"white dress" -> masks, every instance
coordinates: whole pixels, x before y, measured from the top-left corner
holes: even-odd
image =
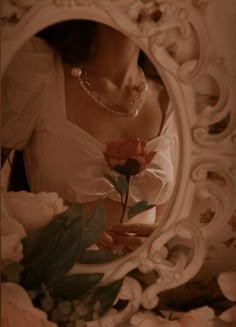
[[[101,197],[120,201],[119,196],[111,184],[104,176],[109,170],[103,155],[106,146],[77,125],[69,121],[66,116],[65,99],[64,73],[61,59],[44,41],[34,38],[23,47],[13,59],[4,76],[2,83],[2,147],[24,150],[24,157],[27,177],[32,192],[36,193],[41,191],[56,192],[65,200],[72,202],[86,202],[93,201]],[[178,138],[174,113],[169,106],[166,115],[161,134],[147,143],[147,151],[157,151],[156,155],[147,168],[143,173],[132,177],[130,187],[130,204],[136,201],[145,200],[153,204],[163,204],[170,198],[174,185],[178,155]]]

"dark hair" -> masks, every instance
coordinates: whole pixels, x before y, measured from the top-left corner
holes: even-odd
[[[45,40],[47,43],[58,51],[65,62],[72,64],[78,64],[88,59],[91,53],[91,48],[92,42],[95,36],[97,22],[88,20],[68,20],[50,26],[37,33],[37,36]],[[142,68],[147,76],[151,78],[156,79],[161,83],[161,79],[154,66],[144,52],[141,49],[139,57],[139,64]]]
[[[82,61],[86,60],[89,56],[91,52],[91,47],[92,41],[95,36],[96,26],[97,22],[86,20],[68,20],[52,25],[37,33],[36,36],[37,36],[43,39],[50,45],[56,49],[60,54],[62,58],[65,62],[73,64],[77,64]]]

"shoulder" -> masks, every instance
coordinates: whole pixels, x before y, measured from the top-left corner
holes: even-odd
[[[42,39],[38,37],[34,36],[28,40],[21,48],[22,52],[33,52],[38,53],[36,52],[43,53],[48,53],[52,52],[52,48]]]
[[[38,38],[34,37],[27,41],[24,45],[16,54],[11,61],[5,73],[3,78],[3,82],[7,80],[18,81],[30,89],[35,86],[36,81],[40,81],[44,80],[53,69],[53,63],[55,59],[54,51],[43,41]],[[31,81],[35,77],[34,83]]]
[[[10,63],[2,79],[1,87],[2,91],[2,97],[3,108],[8,114],[16,112],[20,113],[26,109],[28,102],[29,104],[35,96],[40,94],[47,85],[50,77],[55,67],[55,61],[53,51],[45,42],[38,38],[34,37],[27,41],[24,45],[16,54]]]
[[[155,93],[155,94],[159,96],[163,91],[164,87],[164,85],[157,79],[152,78],[148,77],[146,77],[146,80],[150,91]]]
[[[40,112],[44,96],[47,96],[46,91],[49,84],[51,74],[54,68],[54,55],[52,50],[44,42],[37,38],[32,38],[19,50],[10,63],[3,77],[1,84],[1,96],[2,118],[2,144],[8,148],[22,149],[28,141],[31,134],[38,119]]]
[[[152,95],[157,98],[160,103],[161,106],[167,108],[169,101],[169,97],[166,89],[163,83],[161,83],[158,79],[146,78],[151,94]]]
[[[150,93],[150,97],[152,104],[157,103],[159,108],[160,108],[163,118],[163,122],[164,121],[168,111],[169,111],[170,103],[168,94],[166,89],[163,83],[162,83],[158,80],[148,78],[150,79],[147,79],[148,84]]]

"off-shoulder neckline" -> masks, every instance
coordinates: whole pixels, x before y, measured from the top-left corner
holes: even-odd
[[[65,86],[65,76],[63,64],[62,60],[59,56],[58,58],[58,72],[60,84],[60,93],[62,97],[62,109],[63,117],[68,124],[78,133],[83,135],[91,141],[89,142],[95,143],[99,146],[104,149],[107,145],[105,144],[100,141],[94,136],[75,123],[68,119],[67,114],[66,107]],[[149,144],[150,144],[161,137],[162,137],[162,132],[164,128],[168,114],[167,116],[167,113],[169,109],[168,107],[165,113],[164,112],[163,118],[160,129],[158,135],[146,141],[148,145]]]

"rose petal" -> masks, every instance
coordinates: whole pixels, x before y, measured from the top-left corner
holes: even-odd
[[[220,288],[223,293],[225,297],[231,301],[236,301],[236,272],[224,272],[219,275],[217,280]]]
[[[141,156],[133,156],[129,158],[132,159],[133,159],[137,161],[137,163],[138,161],[140,165],[145,165],[146,163],[145,158]]]
[[[143,155],[144,157],[145,151],[145,150],[147,142],[142,140],[140,143],[141,149],[141,155]]]
[[[109,145],[109,147],[107,147],[106,151],[106,155],[110,157],[119,158],[119,148],[116,146]]]
[[[145,149],[147,142],[143,140],[136,139],[131,141],[123,140],[112,141],[107,144],[106,150],[107,151],[103,152],[105,160],[110,167],[122,174],[135,175],[139,173],[146,168],[146,164],[150,162],[153,158],[156,152],[152,151],[148,153],[146,153]],[[137,169],[129,171],[128,166],[127,167],[127,172],[123,171],[122,166],[129,161],[129,159],[135,160],[139,165]]]
[[[146,141],[141,141],[137,139],[138,140],[129,140],[131,141],[123,140],[112,141],[108,143],[107,142],[106,151],[106,155],[117,159],[126,159],[132,156],[140,155],[144,155],[144,150],[146,145]]]
[[[120,166],[124,166],[126,162],[126,160],[120,160],[112,158],[110,158],[110,165],[114,170],[115,168],[115,167],[119,165]]]
[[[136,141],[131,141],[133,142],[127,142],[121,145],[120,148],[120,158],[125,159],[127,159],[133,156],[137,156],[141,154],[141,150],[140,143]]]
[[[120,153],[120,146],[121,146],[128,141],[123,140],[118,140],[116,141],[112,141],[108,143],[107,142],[106,149],[106,153],[109,157],[113,157],[119,159]]]

